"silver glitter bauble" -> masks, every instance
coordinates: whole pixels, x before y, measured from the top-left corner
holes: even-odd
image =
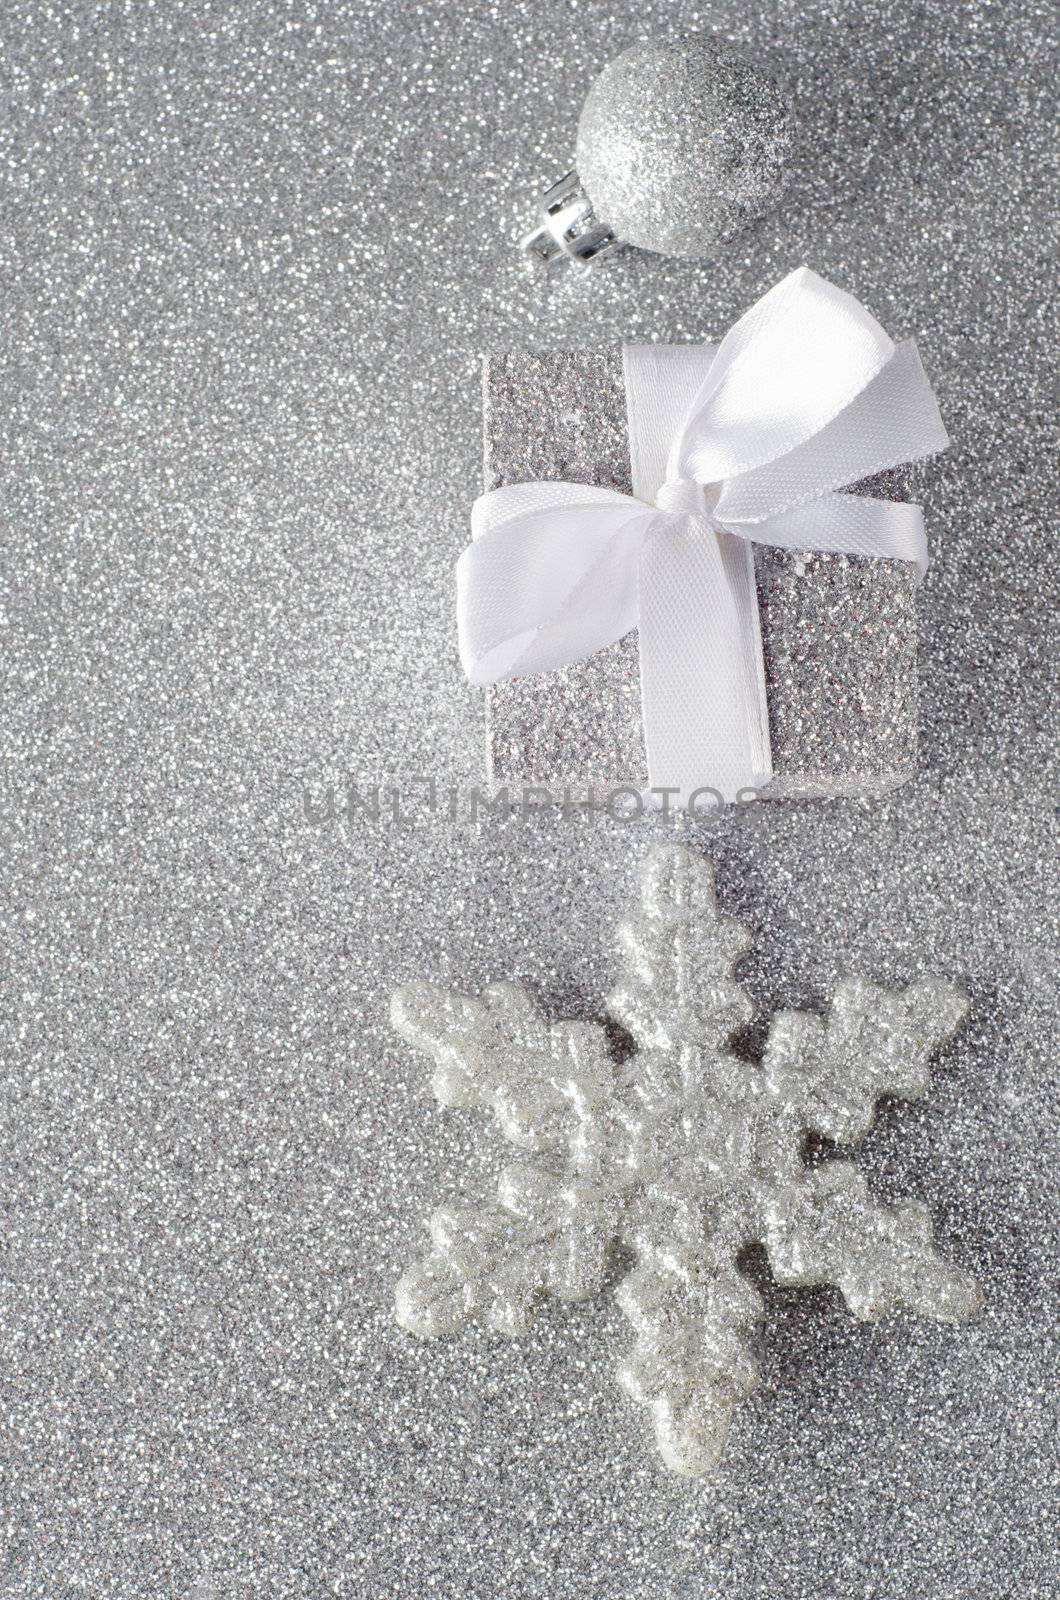
[[[773,82],[729,51],[707,40],[649,41],[627,50],[606,67],[589,92],[579,123],[576,162],[584,188],[618,236],[645,249],[685,257],[701,257],[767,209],[781,187],[792,138],[792,120],[787,103]]]
[[[791,105],[774,82],[728,47],[705,38],[642,41],[607,64],[588,94],[578,126],[576,169],[545,195],[539,228],[522,242],[527,254],[545,264],[566,258],[586,266],[627,243],[652,251],[687,258],[703,257],[769,208],[782,188],[795,130]]]

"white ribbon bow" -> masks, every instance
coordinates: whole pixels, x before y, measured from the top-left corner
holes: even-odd
[[[460,659],[472,684],[552,671],[581,660],[638,626],[643,720],[650,787],[684,795],[709,785],[728,799],[767,780],[772,771],[752,543],[907,560],[926,572],[926,539],[920,507],[836,491],[890,467],[945,449],[949,440],[912,339],[896,345],[855,298],[802,267],[769,290],[729,331],[719,346],[627,346],[623,352],[634,494],[567,482],[522,482],[481,495],[472,509],[472,541],[456,565]]]

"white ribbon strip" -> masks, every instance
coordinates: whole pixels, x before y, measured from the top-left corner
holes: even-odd
[[[705,501],[700,487],[670,479],[672,443],[711,373],[717,346],[626,346],[623,352],[633,491],[637,499],[688,516],[653,519],[641,553],[639,650],[644,731],[650,780],[654,787],[688,790],[687,774],[709,773],[702,782],[730,799],[743,785],[763,783],[771,772],[766,699],[751,543],[705,523],[698,512]],[[691,728],[680,711],[696,695],[698,712]]]
[[[903,559],[926,571],[926,540],[920,507],[836,492],[878,471],[944,449],[948,442],[932,391],[911,340],[897,346],[854,298],[802,267],[776,285],[736,323],[719,346],[627,347],[624,354],[634,495],[565,482],[514,484],[479,497],[472,510],[472,541],[456,565],[460,656],[470,682],[481,684],[552,670],[587,657],[637,626],[640,637],[642,701],[650,786],[687,796],[698,787],[712,787],[730,799],[772,773],[751,543]]]

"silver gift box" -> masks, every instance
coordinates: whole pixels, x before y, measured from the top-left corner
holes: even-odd
[[[916,771],[918,698],[914,574],[904,562],[808,551],[783,551],[756,546],[755,559],[774,777],[762,794],[773,799],[880,795],[907,781]],[[493,786],[536,786],[581,798],[622,787],[642,789],[648,784],[641,719],[637,634],[635,630],[587,660],[546,675],[529,676],[491,686],[488,692],[488,766]],[[607,350],[521,351],[489,356],[484,365],[484,477],[486,489],[534,479],[582,482],[632,492],[621,349]],[[905,498],[901,476],[895,473],[851,488],[889,498]]]

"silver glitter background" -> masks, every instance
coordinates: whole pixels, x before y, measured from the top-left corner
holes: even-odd
[[[1039,0],[723,0],[718,4],[419,4],[390,0],[11,4],[0,19],[3,761],[3,1259],[0,1305],[4,1597],[545,1597],[556,1600],[1046,1597],[1055,1575],[1055,1084],[1057,565],[1047,554],[1057,484],[1046,447],[1051,218],[1044,199],[1053,107]],[[722,1474],[690,1485],[661,1469],[610,1373],[626,1333],[608,1301],[551,1310],[523,1344],[474,1333],[424,1347],[392,1324],[392,1286],[437,1198],[488,1190],[496,1148],[468,1114],[435,1115],[421,1062],[387,1029],[389,991],[415,975],[472,987],[501,974],[529,982],[555,1015],[590,1015],[615,974],[609,928],[630,897],[651,827],[544,813],[507,823],[407,808],[406,826],[306,819],[302,789],[428,774],[460,786],[481,773],[483,702],[458,673],[451,574],[480,477],[480,354],[489,349],[708,336],[802,260],[859,295],[896,337],[916,331],[955,444],[933,479],[934,566],[921,597],[922,775],[883,801],[742,807],[689,833],[716,861],[720,900],[756,937],[744,976],[761,1007],[815,1004],[851,970],[894,984],[931,970],[967,983],[973,1010],[924,1104],[885,1108],[865,1156],[878,1192],[928,1200],[942,1251],[983,1280],[989,1301],[968,1327],[853,1323],[833,1295],[767,1290],[766,1380],[736,1420]],[[638,255],[586,277],[525,278],[513,244],[569,155],[581,96],[602,62],[641,34],[685,25],[783,51],[798,87],[803,143],[782,208],[707,267]]]

